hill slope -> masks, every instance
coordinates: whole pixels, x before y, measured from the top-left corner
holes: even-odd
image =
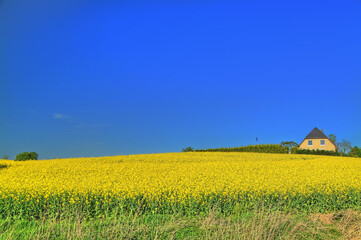
[[[215,205],[223,213],[245,212],[260,204],[285,210],[293,209],[311,211],[332,211],[349,208],[358,208],[361,197],[361,159],[322,156],[273,154],[247,153],[167,153],[163,154],[133,155],[95,158],[60,159],[39,161],[16,162],[0,160],[0,200],[1,216],[33,216],[59,213],[59,209],[64,212],[80,208],[89,215],[97,215],[117,211],[127,211],[192,214],[207,212]]]

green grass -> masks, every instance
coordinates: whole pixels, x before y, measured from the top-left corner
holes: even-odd
[[[170,214],[157,214],[127,215],[119,214],[114,217],[88,219],[79,214],[74,216],[60,219],[52,218],[26,221],[9,219],[0,220],[0,239],[108,239],[353,239],[361,235],[361,214],[353,211],[345,211],[334,214],[310,214],[277,212],[266,210],[258,210],[258,211],[225,216],[214,211],[201,215],[189,216]]]

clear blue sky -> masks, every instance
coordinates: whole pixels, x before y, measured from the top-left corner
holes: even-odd
[[[226,0],[162,1],[53,0],[49,1],[2,0],[0,4],[0,122],[0,155],[8,154],[11,158],[24,151],[37,151],[41,158],[79,157],[164,152],[176,152],[187,146],[198,148],[227,147],[254,144],[257,136],[260,143],[279,143],[283,140],[301,141],[314,127],[323,128],[326,134],[334,133],[340,140],[344,138],[356,145],[361,145],[361,0],[324,0],[276,1],[256,0],[230,1]]]

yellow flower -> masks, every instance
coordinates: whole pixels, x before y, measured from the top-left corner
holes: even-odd
[[[309,196],[314,193],[319,193],[331,195],[337,193],[344,193],[345,198],[352,199],[348,194],[350,189],[361,191],[361,159],[340,157],[301,155],[246,153],[194,153],[174,153],[120,156],[93,158],[81,158],[18,162],[1,160],[0,164],[9,166],[0,170],[0,198],[23,196],[21,201],[35,199],[43,201],[49,201],[55,196],[61,196],[60,202],[80,203],[84,198],[84,204],[89,204],[95,200],[98,205],[100,200],[89,197],[95,195],[104,199],[103,203],[110,202],[115,198],[121,200],[136,198],[143,207],[150,201],[166,201],[170,203],[186,204],[191,199],[200,204],[205,201],[205,196],[222,196],[224,202],[229,202],[236,197],[240,201],[251,199],[256,201],[265,195],[285,198],[298,195]],[[145,200],[139,200],[139,196],[143,196]]]

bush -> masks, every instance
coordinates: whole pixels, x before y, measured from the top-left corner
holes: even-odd
[[[37,160],[38,158],[38,154],[34,152],[24,152],[22,153],[17,155],[15,159],[15,161],[20,161],[33,160]]]
[[[262,145],[253,145],[245,146],[230,148],[223,148],[207,149],[193,150],[196,152],[247,152],[266,153],[284,153],[282,154],[288,153],[289,149],[288,147],[284,147],[278,144],[264,144]]]
[[[187,148],[182,149],[182,152],[191,152],[195,150],[191,147],[187,147]]]
[[[297,147],[292,147],[290,151],[292,155],[293,154],[297,154],[297,152],[299,149],[299,147],[295,146]]]
[[[305,154],[320,155],[337,156],[341,156],[342,154],[342,153],[334,151],[320,150],[301,149],[297,148],[292,148],[291,151],[291,153],[296,154]]]
[[[348,155],[348,156],[353,157],[361,157],[361,148],[360,148],[356,146],[355,147],[351,149]]]

